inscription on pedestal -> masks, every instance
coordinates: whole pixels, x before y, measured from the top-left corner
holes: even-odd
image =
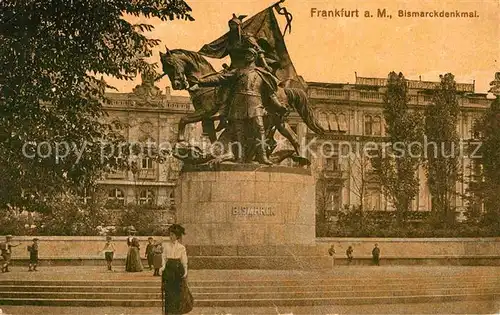
[[[231,212],[233,216],[276,216],[276,214],[273,209],[272,207],[253,207],[237,206],[233,206]]]

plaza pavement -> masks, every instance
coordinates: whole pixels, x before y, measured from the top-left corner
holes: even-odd
[[[384,279],[404,278],[410,281],[416,281],[420,278],[438,277],[486,277],[500,281],[500,267],[466,266],[337,266],[332,269],[311,271],[305,270],[189,270],[189,281],[208,280],[237,280],[244,281],[272,279],[285,279],[306,278],[311,280],[328,278],[351,279],[372,279],[374,283]],[[273,308],[275,307],[195,307],[190,314],[202,315],[215,314],[219,315],[226,314],[287,314],[438,314],[500,314],[500,301],[458,301],[456,302],[400,304],[352,305],[302,307],[296,306]],[[139,273],[126,273],[123,266],[117,266],[113,272],[106,271],[105,266],[57,267],[48,267],[40,266],[38,272],[28,272],[27,268],[14,265],[11,272],[0,274],[0,280],[124,280],[143,280],[160,279],[152,277],[149,269]],[[64,307],[42,306],[18,306],[0,305],[3,314],[14,315],[143,315],[161,315],[161,307],[139,307],[135,308],[115,307]]]
[[[238,308],[234,307],[230,308],[195,308],[188,315],[297,315],[323,314],[325,315],[342,314],[500,314],[500,302],[484,301],[468,301],[464,302],[436,303],[400,304],[355,305],[350,305],[307,307],[281,307],[277,309],[272,307],[264,307],[254,308],[242,307]],[[104,307],[100,308],[84,307],[50,307],[28,306],[0,306],[4,313],[10,315],[161,315],[161,309],[156,307],[146,308],[142,308]]]

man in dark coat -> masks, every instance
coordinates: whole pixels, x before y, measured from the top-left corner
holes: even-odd
[[[379,265],[380,253],[380,249],[378,248],[378,244],[375,244],[375,245],[372,251],[372,258],[374,265],[380,266]]]
[[[145,253],[145,258],[147,259],[149,268],[151,271],[153,264],[153,254],[154,256],[153,250],[155,245],[153,242],[153,237],[149,237],[148,240],[148,245],[146,246]]]

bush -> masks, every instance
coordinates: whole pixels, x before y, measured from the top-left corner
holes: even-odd
[[[166,210],[166,207],[151,205],[117,205],[111,210],[105,201],[86,204],[81,203],[77,198],[65,197],[52,204],[50,209],[43,213],[33,213],[29,214],[25,211],[10,209],[4,209],[0,216],[0,235],[39,235],[72,236],[117,235],[127,235],[127,228],[131,225],[135,227],[138,235],[166,235],[168,224],[161,225],[159,210]],[[169,211],[169,223],[175,220]]]
[[[158,212],[161,210],[166,210],[165,207],[150,205],[142,205],[130,204],[120,209],[121,213],[118,220],[119,228],[116,233],[119,235],[127,235],[127,227],[132,226],[137,230],[137,235],[166,235],[166,226],[161,224],[161,219]]]
[[[29,215],[26,211],[21,211],[13,209],[6,209],[0,213],[0,235],[10,235],[8,234],[17,235],[31,235],[33,223]]]
[[[88,205],[82,203],[77,200],[68,199],[59,201],[59,202],[53,205],[50,212],[38,216],[37,232],[41,235],[59,235],[70,236],[74,235],[89,236],[102,234],[100,228],[109,222],[110,215],[110,211],[101,205],[92,203]]]
[[[456,223],[451,226],[436,223],[436,217],[432,216],[430,212],[421,212],[413,211],[405,214],[405,220],[401,226],[396,225],[396,217],[394,211],[363,211],[358,207],[347,207],[337,213],[337,222],[322,222],[317,220],[316,233],[317,237],[402,237],[413,238],[436,237],[498,237],[500,233],[499,225],[494,220],[490,220],[491,224],[471,224],[471,222]]]
[[[408,223],[400,227],[394,223],[378,222],[368,218],[364,218],[361,225],[358,221],[354,226],[349,226],[350,220],[342,223],[340,219],[337,223],[330,222],[322,223],[317,225],[317,237],[398,237],[415,238],[438,237],[499,237],[498,229],[494,225],[486,226],[469,225],[466,223],[458,223],[451,227],[445,228],[437,228],[433,225],[425,222],[420,224]]]

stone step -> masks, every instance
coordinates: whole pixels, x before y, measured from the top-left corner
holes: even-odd
[[[478,294],[424,295],[361,297],[327,298],[306,298],[284,299],[272,298],[247,300],[249,299],[199,299],[195,300],[195,307],[255,307],[278,306],[307,306],[330,305],[393,304],[420,303],[440,303],[458,301],[486,300],[491,301],[499,299],[500,294]],[[35,299],[15,298],[9,298],[7,299],[0,299],[0,305],[28,305],[51,306],[88,306],[97,307],[106,306],[111,307],[115,306],[126,307],[161,307],[161,299],[133,300],[109,299],[47,299],[39,298]]]
[[[312,283],[316,285],[369,285],[375,283],[381,285],[417,283],[431,284],[448,282],[452,283],[475,282],[482,282],[495,281],[500,284],[500,280],[494,279],[490,276],[466,276],[424,277],[379,278],[375,280],[374,279],[352,278],[326,278],[307,277],[298,276],[298,277],[268,280],[252,279],[222,280],[197,280],[189,281],[190,286],[207,287],[212,287],[229,286],[233,287],[266,286],[297,286]],[[27,285],[50,286],[146,286],[157,286],[160,282],[160,277],[145,276],[141,279],[129,280],[49,280],[0,280],[0,285],[11,285],[18,286]]]
[[[331,291],[335,290],[340,291],[379,290],[385,289],[388,290],[409,289],[408,283],[385,284],[384,285],[374,284],[367,285],[363,284],[337,285],[334,284],[320,285],[305,283],[298,285],[262,286],[248,286],[244,287],[226,286],[198,286],[188,283],[192,292],[197,293],[234,292],[250,292],[270,290],[277,292],[291,292],[300,290],[311,291]],[[136,285],[136,283],[125,286],[107,285],[95,286],[51,285],[38,285],[38,283],[18,285],[6,285],[0,284],[0,291],[19,292],[89,292],[128,293],[134,292],[137,293],[156,293],[161,284],[159,283],[152,283],[147,286]],[[500,287],[499,281],[493,280],[488,281],[472,282],[451,282],[431,283],[419,282],[411,284],[410,288],[415,289],[464,288],[473,288]]]
[[[479,294],[483,295],[494,294],[500,294],[500,288],[490,287],[491,288],[475,289],[458,288],[448,289],[420,289],[416,290],[412,289],[403,290],[339,291],[311,291],[299,290],[291,292],[279,292],[272,290],[260,292],[253,292],[237,293],[231,292],[197,293],[193,293],[195,300],[258,300],[271,298],[276,299],[302,299],[325,298],[369,297],[378,297],[395,296],[393,297],[428,295],[446,295],[469,294]],[[0,291],[0,299],[18,298],[31,299],[78,299],[97,300],[101,299],[112,300],[152,300],[161,298],[160,288],[154,293],[133,293],[135,292],[123,293],[93,292],[16,292]]]

